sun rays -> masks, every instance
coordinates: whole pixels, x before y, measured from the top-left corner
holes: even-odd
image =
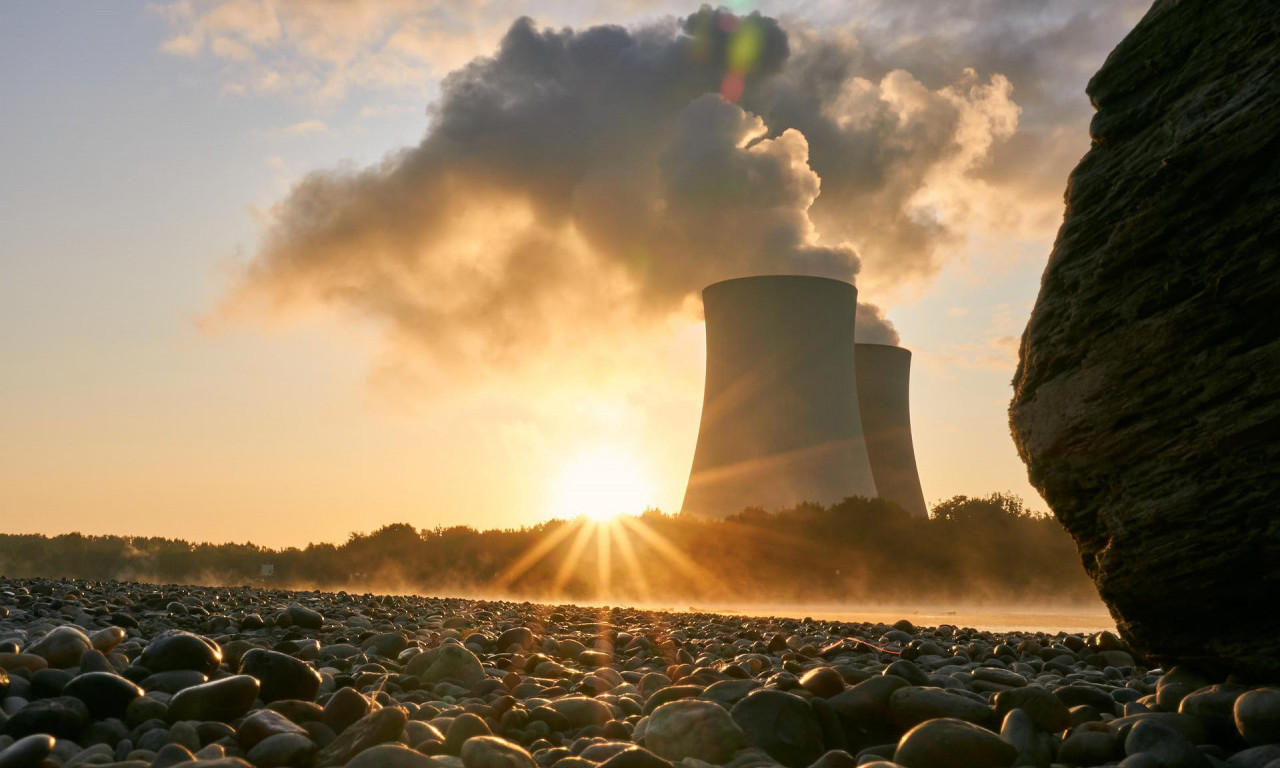
[[[592,598],[601,602],[609,602],[620,597],[647,603],[653,598],[651,574],[666,572],[668,579],[673,574],[688,584],[690,596],[723,593],[725,587],[716,576],[640,518],[623,514],[603,520],[584,515],[548,528],[544,536],[503,570],[489,586],[494,592],[506,592],[523,577],[535,569],[554,569],[549,598],[568,595]]]

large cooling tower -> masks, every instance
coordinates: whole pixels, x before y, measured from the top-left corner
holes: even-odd
[[[856,343],[857,394],[867,449],[876,486],[882,498],[895,502],[912,515],[923,517],[928,515],[920,484],[913,446],[909,408],[909,381],[911,353],[903,348],[889,345]]]
[[[682,512],[722,517],[754,505],[774,510],[806,501],[831,504],[853,495],[877,495],[858,407],[854,335],[857,289],[839,280],[798,276],[764,276],[729,280],[708,286],[703,292],[707,347],[707,364],[701,425]]]

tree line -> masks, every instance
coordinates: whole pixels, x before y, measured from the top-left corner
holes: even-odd
[[[712,601],[804,604],[909,601],[1083,601],[1095,598],[1073,542],[1054,518],[1030,511],[1016,495],[997,493],[984,497],[955,496],[934,506],[928,519],[911,517],[895,504],[879,499],[851,498],[830,506],[805,503],[776,513],[750,508],[720,521],[649,510],[639,517],[604,523],[556,519],[521,529],[477,530],[464,526],[417,529],[401,522],[366,533],[352,532],[346,542],[273,549],[249,543],[198,543],[157,537],[0,534],[0,574],[11,577],[50,577],[226,585],[259,584],[293,588],[613,602]]]

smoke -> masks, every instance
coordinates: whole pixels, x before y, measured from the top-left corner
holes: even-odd
[[[859,343],[868,343],[894,345],[899,344],[900,338],[898,333],[879,307],[861,302],[856,307],[855,331],[856,339]]]
[[[331,306],[377,321],[393,342],[425,351],[437,362],[484,365],[590,348],[594,331],[657,321],[688,309],[688,298],[713,281],[756,274],[789,273],[859,280],[863,295],[935,275],[944,249],[958,239],[981,182],[972,177],[991,150],[1015,131],[1019,112],[1006,77],[960,69],[948,84],[932,89],[906,71],[871,63],[853,36],[804,30],[790,37],[777,20],[756,14],[744,17],[705,7],[688,17],[635,28],[538,29],[528,17],[515,21],[492,56],[479,57],[445,77],[423,141],[365,169],[340,168],[307,175],[273,211],[261,248],[246,267],[225,309]],[[878,307],[865,304],[858,312],[858,339],[896,344],[897,334]]]

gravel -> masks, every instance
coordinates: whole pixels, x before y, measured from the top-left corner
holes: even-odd
[[[1149,668],[1111,632],[1087,636],[1033,632],[994,633],[956,626],[918,627],[905,620],[889,625],[421,597],[34,579],[0,581],[0,768],[104,765],[226,767],[433,766],[437,768],[647,768],[708,766],[815,768],[1058,765],[1196,766],[1264,765],[1280,753],[1280,690],[1238,679],[1218,680],[1186,668]]]

